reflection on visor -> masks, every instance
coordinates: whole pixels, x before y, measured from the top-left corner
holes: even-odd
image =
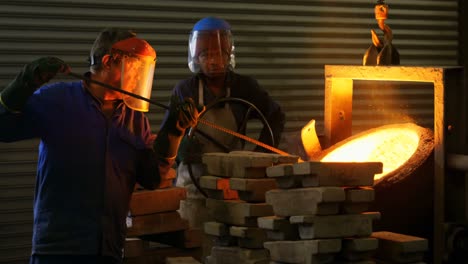
[[[202,51],[199,56],[200,63],[208,62],[211,63],[222,63],[222,64],[226,63],[229,58],[229,56],[230,54],[224,51]]]
[[[224,33],[223,35],[217,34],[200,34],[196,40],[195,49],[195,55],[199,56],[203,53],[225,53],[230,54],[231,50],[231,46],[230,39]]]
[[[124,90],[149,99],[151,95],[153,78],[154,76],[155,61],[150,57],[140,57],[138,56],[134,57],[124,56],[122,60],[121,87]],[[126,95],[124,97],[124,101],[128,107],[138,111],[147,112],[149,109],[149,103],[145,101]]]

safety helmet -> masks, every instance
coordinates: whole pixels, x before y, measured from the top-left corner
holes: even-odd
[[[156,61],[156,51],[144,40],[136,37],[132,37],[117,42],[112,45],[110,53],[111,57],[115,60],[120,60],[122,69],[121,70],[121,89],[129,92],[149,99],[151,95],[154,72]],[[138,99],[128,95],[124,95],[123,99],[125,104],[129,107],[135,110],[145,112],[149,111],[149,102]]]
[[[198,21],[194,26],[189,37],[188,58],[188,68],[194,73],[199,73],[202,69],[200,64],[209,65],[204,71],[210,71],[210,73],[215,73],[224,72],[235,67],[234,41],[231,32],[231,27],[229,23],[222,19],[215,17],[207,17]]]

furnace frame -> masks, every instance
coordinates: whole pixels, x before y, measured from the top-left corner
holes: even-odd
[[[433,84],[434,92],[434,192],[433,200],[434,206],[433,249],[433,263],[442,263],[443,253],[445,248],[444,237],[445,207],[445,185],[446,157],[448,153],[466,154],[467,149],[467,131],[466,127],[467,117],[467,93],[464,83],[464,72],[463,67],[434,67],[392,66],[367,66],[345,65],[325,65],[324,139],[322,148],[326,148],[352,135],[352,114],[353,86],[355,80],[382,81],[428,82]]]

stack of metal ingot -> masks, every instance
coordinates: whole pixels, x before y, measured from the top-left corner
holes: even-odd
[[[270,241],[264,243],[265,248],[269,250],[272,263],[376,263],[371,260],[372,255],[378,247],[378,239],[371,237],[373,221],[380,218],[380,212],[367,212],[369,205],[374,199],[374,191],[372,187],[374,182],[374,175],[382,172],[382,164],[374,162],[358,163],[326,163],[309,161],[298,163],[273,166],[267,169],[267,176],[272,179],[276,179],[279,189],[271,190],[266,193],[266,202],[272,205],[274,212],[274,216],[262,217],[258,219],[259,226],[267,231],[267,237]]]
[[[165,263],[165,257],[178,256],[197,254],[188,249],[200,247],[201,243],[197,234],[193,234],[188,228],[188,222],[180,217],[178,212],[180,201],[186,198],[186,188],[174,187],[172,183],[175,177],[175,170],[171,169],[171,176],[166,179],[161,184],[159,189],[151,190],[136,189],[131,198],[129,215],[127,218],[127,236],[124,255],[125,255],[125,263]]]
[[[379,240],[379,246],[375,255],[374,258],[377,264],[407,263],[420,264],[424,264],[425,254],[428,250],[428,240],[424,238],[383,231],[382,231],[372,233],[372,237]]]
[[[274,165],[296,163],[299,157],[295,156],[285,156],[274,154],[240,151],[236,151],[228,153],[211,153],[203,155],[203,162],[206,166],[207,175],[200,178],[200,186],[208,193],[210,198],[206,199],[206,206],[215,220],[204,223],[204,230],[206,237],[204,244],[207,264],[254,264],[269,263],[269,252],[262,246],[267,239],[265,230],[258,227],[257,218],[272,215],[273,211],[271,205],[265,203],[265,192],[277,188],[275,180],[266,177],[266,169]]]

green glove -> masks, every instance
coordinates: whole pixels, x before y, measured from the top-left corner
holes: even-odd
[[[4,88],[0,95],[0,102],[8,111],[15,112],[20,112],[28,99],[34,92],[38,88],[47,82],[59,72],[66,72],[71,69],[60,59],[53,57],[42,57],[24,66],[23,70],[17,75],[15,79]]]
[[[172,159],[176,157],[179,146],[186,129],[197,124],[199,115],[199,112],[192,98],[187,98],[181,103],[176,96],[171,96],[171,102],[168,116],[165,123],[158,134],[153,146],[154,149],[160,157]]]

